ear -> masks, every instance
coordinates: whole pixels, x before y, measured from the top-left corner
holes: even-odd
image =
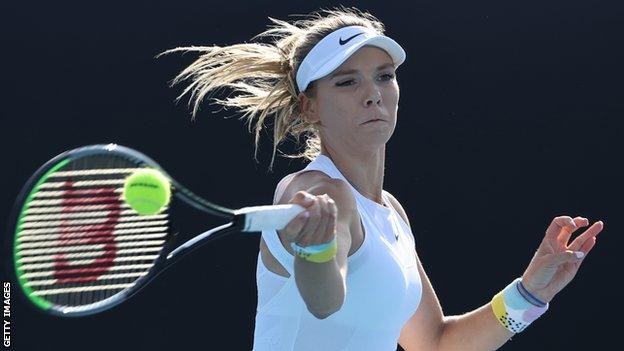
[[[305,93],[300,93],[298,97],[299,107],[303,117],[306,122],[310,123],[315,124],[320,122],[320,119],[318,115],[317,102],[315,98],[308,97]]]

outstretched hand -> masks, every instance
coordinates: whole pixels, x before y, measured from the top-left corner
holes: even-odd
[[[578,229],[589,225],[588,219],[581,217],[572,218],[568,216],[560,216],[553,219],[546,231],[544,238],[522,277],[522,283],[527,290],[544,302],[548,302],[574,278],[583,260],[595,245],[597,234],[603,230],[603,221],[597,221],[573,240],[571,244],[568,244],[572,234]]]

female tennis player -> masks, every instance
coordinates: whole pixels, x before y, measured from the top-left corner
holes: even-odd
[[[190,92],[194,117],[202,100],[210,93],[225,87],[243,93],[214,102],[242,110],[250,128],[255,121],[256,152],[259,138],[267,117],[273,119],[273,162],[278,145],[289,136],[305,140],[305,149],[294,157],[304,157],[311,161],[303,170],[285,176],[277,186],[273,202],[298,204],[307,208],[281,231],[263,231],[257,268],[258,301],[253,348],[257,351],[306,350],[332,350],[383,351],[396,350],[398,342],[405,350],[490,350],[498,348],[545,312],[554,296],[572,280],[603,227],[602,220],[589,225],[589,219],[564,215],[554,218],[546,230],[544,238],[524,273],[494,295],[490,303],[461,316],[445,316],[417,253],[408,218],[400,202],[383,188],[385,147],[396,126],[399,94],[396,70],[407,56],[398,43],[384,35],[384,25],[371,14],[352,8],[340,8],[316,12],[306,18],[291,23],[270,18],[275,25],[254,38],[265,37],[274,38],[270,43],[246,43],[223,47],[185,47],[167,51],[196,51],[202,55],[173,80],[173,85],[186,80],[191,82],[178,99]],[[571,241],[572,232],[587,226],[584,232]]]

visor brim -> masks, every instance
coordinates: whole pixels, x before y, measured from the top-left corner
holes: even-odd
[[[397,42],[390,38],[385,36],[377,36],[375,37],[369,38],[351,46],[326,62],[310,79],[310,84],[314,81],[322,78],[330,74],[335,70],[358,50],[364,46],[372,46],[377,47],[386,51],[393,61],[396,68],[405,61],[406,54],[402,47]]]

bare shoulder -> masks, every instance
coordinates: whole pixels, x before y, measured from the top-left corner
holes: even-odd
[[[410,221],[409,223],[408,217],[403,207],[397,199],[392,194],[385,190],[384,191],[391,203],[390,204],[402,217],[411,229]]]
[[[290,175],[291,180],[285,179],[288,183],[284,191],[278,201],[279,204],[288,203],[298,191],[304,191],[316,195],[326,194],[334,200],[340,213],[339,217],[349,214],[350,215],[356,211],[356,205],[355,198],[348,184],[342,180],[331,178],[323,172],[317,171],[306,171],[294,175]]]

